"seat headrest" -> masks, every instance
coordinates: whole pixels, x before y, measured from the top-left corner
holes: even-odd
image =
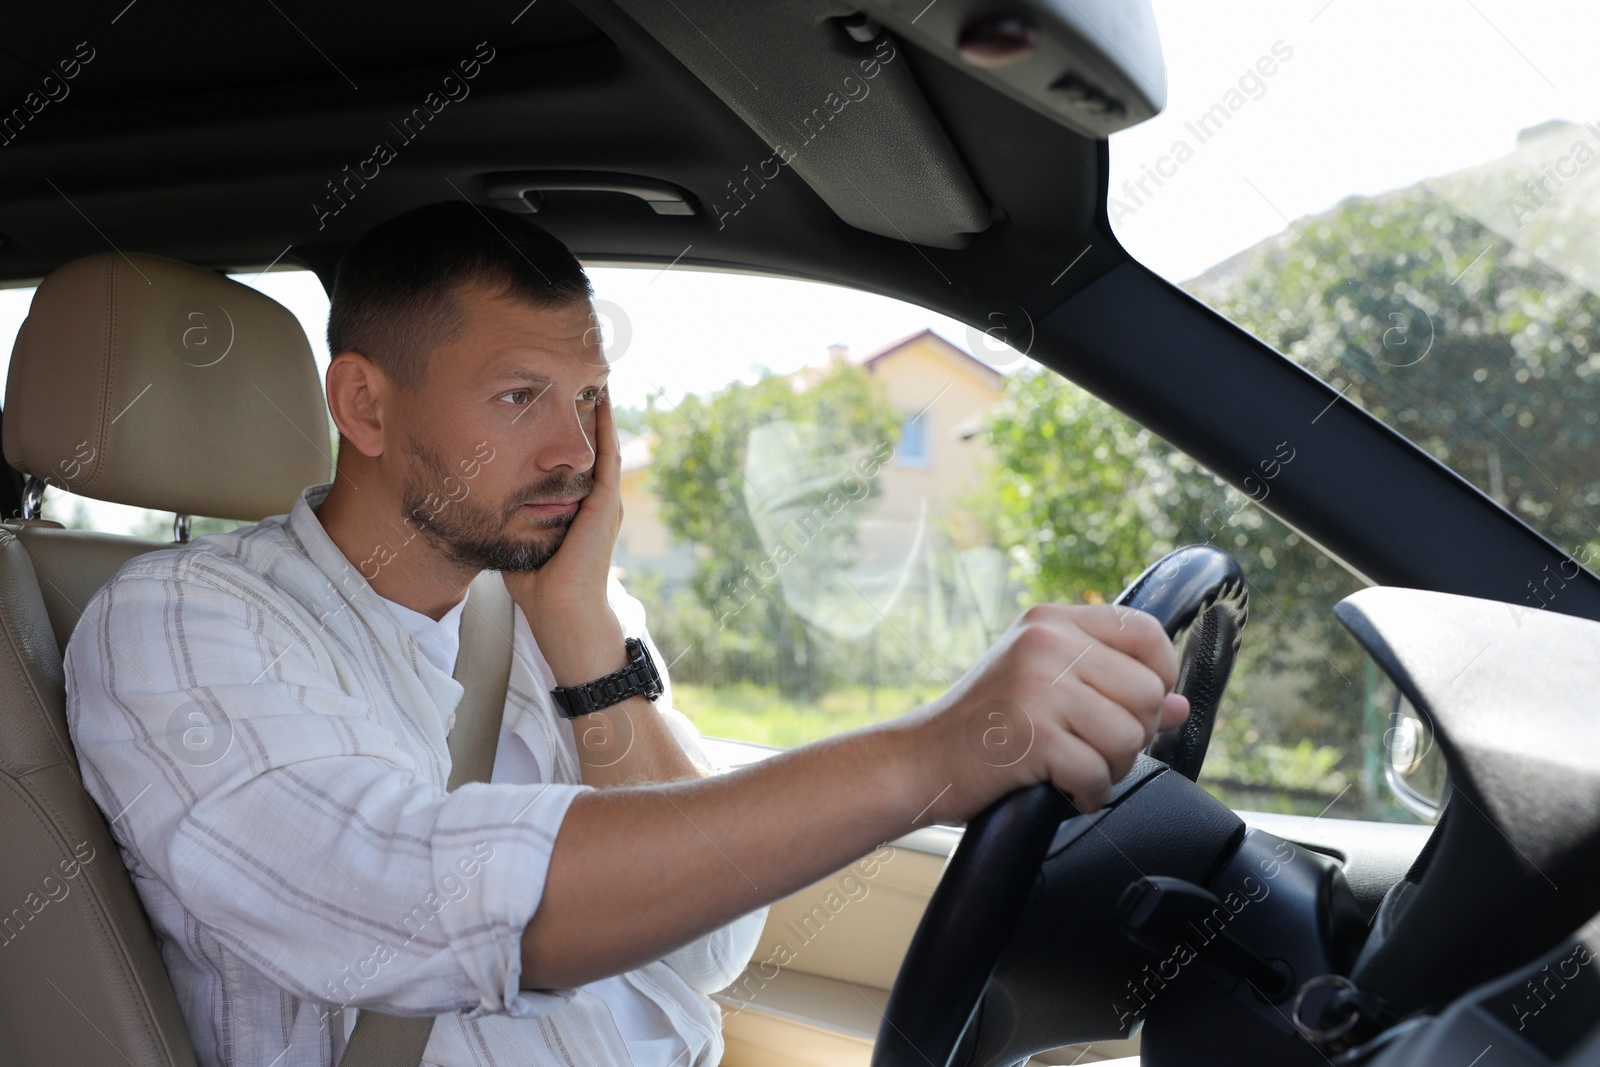
[[[154,255],[105,253],[77,259],[53,271],[40,285],[15,342],[6,385],[2,443],[7,462],[24,473],[83,496],[150,509],[251,521],[290,510],[303,487],[331,479],[329,415],[307,338],[293,314],[268,296],[216,273]]]

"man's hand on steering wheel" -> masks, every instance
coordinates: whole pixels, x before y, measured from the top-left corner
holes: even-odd
[[[937,796],[918,822],[964,823],[1001,795],[1049,779],[1085,812],[1097,811],[1157,732],[1180,725],[1189,713],[1189,700],[1172,692],[1178,677],[1178,660],[1172,642],[1154,615],[1114,605],[1076,606],[1043,603],[1025,610],[966,674],[940,698],[918,712],[915,734],[923,748],[919,765],[926,768],[927,797]]]

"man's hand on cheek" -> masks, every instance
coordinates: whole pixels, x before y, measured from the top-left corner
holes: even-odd
[[[602,392],[596,411],[596,449],[591,493],[581,501],[558,549],[539,570],[502,573],[506,585],[528,620],[536,641],[560,686],[582,684],[621,668],[626,662],[623,630],[608,603],[607,587],[612,557],[622,515],[620,492],[620,454],[608,393]]]

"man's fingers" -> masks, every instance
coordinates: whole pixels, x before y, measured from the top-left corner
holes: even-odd
[[[609,489],[616,490],[620,482],[620,447],[608,387],[602,387],[599,401],[596,406],[596,456],[593,472],[597,486],[602,485]]]
[[[1159,730],[1163,731],[1171,729],[1180,725],[1187,719],[1191,711],[1190,701],[1184,696],[1172,692],[1164,697],[1162,705]]]
[[[1048,743],[1047,763],[1051,779],[1058,788],[1071,797],[1081,811],[1091,812],[1103,806],[1109,798],[1113,780],[1110,767],[1098,751],[1082,738],[1070,733],[1063,732],[1055,735]]]
[[[1138,755],[1153,735],[1153,731],[1121,705],[1087,684],[1075,682],[1069,686],[1067,724],[1073,732],[1097,751],[1108,766],[1112,781],[1120,781],[1132,767]],[[1154,726],[1153,717],[1149,725]]]
[[[964,819],[994,795],[989,789],[1048,778],[1085,812],[1100,810],[1109,799],[1113,783],[1124,778],[1157,732],[1179,726],[1190,712],[1188,699],[1170,692],[1178,676],[1177,656],[1161,624],[1148,613],[1104,606],[1037,604],[1027,609],[977,666],[947,694],[952,723],[965,730],[968,750],[974,749],[973,721],[985,707],[1001,702],[1031,709],[1036,741],[1012,762],[1027,763],[1012,775],[978,781],[945,763],[943,772],[964,783],[969,796],[955,803]],[[940,711],[931,718],[943,729],[944,715]],[[984,759],[991,766],[1011,766]]]
[[[1177,656],[1172,642],[1157,619],[1148,613],[1119,606],[1108,606],[1103,609],[1086,610],[1075,614],[1072,620],[1083,632],[1105,644],[1138,660],[1156,673],[1167,692],[1176,684],[1178,673]]]
[[[1100,694],[1124,712],[1145,734],[1145,744],[1150,740],[1158,729],[1163,699],[1167,691],[1160,677],[1150,668],[1130,655],[1102,645],[1094,647],[1076,663],[1069,674]]]
[[[604,547],[607,566],[620,523],[621,504],[620,483],[620,450],[608,392],[603,389],[596,407],[595,442],[595,458],[591,471],[592,482],[590,491],[581,504],[568,533],[584,538],[610,539]]]

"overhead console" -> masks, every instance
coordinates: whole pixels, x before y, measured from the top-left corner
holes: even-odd
[[[975,77],[1083,135],[1101,140],[1157,115],[1166,103],[1166,73],[1155,17],[1148,2],[1124,0],[1021,0],[999,8],[985,0],[863,0],[862,7],[891,30],[970,72]]]

